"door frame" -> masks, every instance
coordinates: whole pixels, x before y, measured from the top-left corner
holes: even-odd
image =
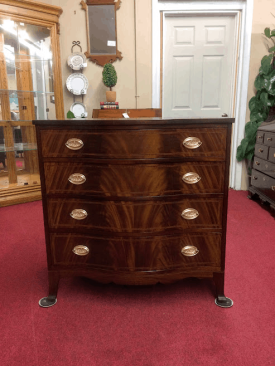
[[[233,127],[231,155],[230,187],[239,190],[241,189],[242,171],[243,164],[236,161],[236,156],[237,148],[241,140],[244,136],[244,132],[246,120],[247,99],[249,75],[251,41],[253,10],[253,0],[225,1],[211,1],[207,0],[201,1],[186,1],[152,0],[152,108],[160,108],[161,72],[161,58],[163,45],[161,41],[161,34],[163,27],[161,27],[161,19],[164,13],[173,12],[171,13],[179,12],[189,14],[203,12],[209,14],[225,15],[229,13],[240,14],[241,22],[239,32],[239,46],[235,98],[235,123]]]

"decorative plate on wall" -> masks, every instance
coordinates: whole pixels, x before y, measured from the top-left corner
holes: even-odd
[[[77,118],[82,118],[87,117],[88,114],[87,113],[86,108],[84,104],[79,102],[76,102],[71,105],[70,110],[74,115]]]
[[[80,70],[85,67],[87,67],[86,58],[86,57],[83,53],[79,52],[74,52],[76,53],[73,53],[68,57],[67,62],[69,67],[74,70]]]
[[[83,74],[79,73],[73,73],[75,74],[71,74],[67,79],[66,84],[67,88],[72,94],[77,95],[86,94],[89,84],[88,80]]]

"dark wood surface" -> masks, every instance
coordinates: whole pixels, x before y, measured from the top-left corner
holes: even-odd
[[[56,296],[59,279],[68,276],[85,276],[104,283],[135,284],[169,283],[187,277],[213,278],[219,294],[223,293],[225,260],[227,204],[229,174],[231,131],[232,119],[204,120],[167,120],[163,119],[129,120],[100,120],[72,121],[36,121],[41,180],[49,278],[49,295]],[[181,144],[186,137],[198,137],[203,144],[196,149],[188,149]],[[64,144],[71,138],[81,139],[85,145],[78,151],[70,150]],[[182,180],[182,176],[190,171],[201,176],[199,182],[189,185]],[[78,186],[67,180],[74,173],[85,174],[86,181]],[[199,214],[194,220],[184,219],[181,215],[184,209],[196,209]],[[186,257],[180,252],[184,246],[195,246],[199,252],[194,256]],[[70,215],[75,208],[87,211],[87,217],[82,220],[73,219]],[[73,253],[73,247],[83,244],[90,252],[83,257]]]
[[[140,163],[130,164],[88,164],[84,162],[63,163],[61,162],[44,162],[46,189],[47,194],[56,195],[68,195],[73,196],[124,197],[169,196],[185,194],[223,193],[224,176],[225,162],[186,162],[180,163],[144,164]],[[184,182],[182,177],[189,172],[197,173],[201,178],[197,184],[189,184]],[[82,184],[77,185],[70,182],[69,177],[77,172],[85,176],[86,181]]]
[[[192,128],[163,130],[159,129],[149,129],[133,130],[129,129],[110,131],[98,130],[100,131],[86,130],[75,130],[50,129],[41,131],[42,149],[43,157],[55,158],[59,157],[66,158],[70,157],[83,158],[127,159],[139,159],[172,158],[189,157],[201,160],[202,158],[218,160],[225,160],[226,146],[226,138],[227,130],[226,126],[213,128],[202,126]],[[190,136],[199,138],[203,143],[199,149],[191,149],[183,148],[182,144],[184,140]],[[80,139],[84,145],[81,149],[76,151],[70,150],[65,146],[66,142],[73,138]]]
[[[211,234],[200,233],[188,234],[183,237],[179,235],[171,237],[160,236],[148,237],[113,237],[108,239],[104,236],[97,236],[93,237],[79,234],[65,234],[51,233],[51,241],[54,265],[62,265],[65,267],[69,264],[76,266],[83,267],[95,266],[100,269],[128,271],[146,271],[149,269],[156,271],[179,268],[191,268],[195,269],[199,266],[216,267],[220,266],[221,233],[209,233]],[[198,255],[191,257],[184,257],[181,253],[181,248],[187,245],[195,245],[199,251]],[[71,250],[80,243],[88,247],[91,250],[87,256],[76,256]]]
[[[141,235],[165,233],[163,232],[171,233],[192,228],[201,229],[222,229],[222,216],[223,198],[200,198],[186,199],[179,201],[162,200],[141,202],[137,201],[133,202],[129,201],[99,201],[89,202],[85,200],[73,199],[66,198],[64,199],[48,199],[48,203],[49,225],[50,229],[84,230],[93,232],[98,231],[111,234],[115,232],[139,233]],[[181,218],[181,213],[187,208],[193,208],[199,212],[199,216],[195,219],[190,220]],[[73,219],[69,214],[75,209],[82,209],[86,211],[88,215],[85,219],[81,220]]]

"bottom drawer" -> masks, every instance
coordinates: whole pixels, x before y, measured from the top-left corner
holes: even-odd
[[[252,168],[251,184],[256,187],[270,190],[275,191],[275,179],[268,176],[264,174],[253,169]]]
[[[86,267],[92,266],[102,268],[111,268],[115,270],[136,271],[143,270],[143,271],[171,269],[181,267],[191,268],[204,267],[217,267],[221,265],[221,234],[217,233],[194,233],[181,236],[166,236],[135,238],[124,237],[106,238],[72,234],[61,234],[53,233],[51,236],[51,252],[53,265],[79,266]]]

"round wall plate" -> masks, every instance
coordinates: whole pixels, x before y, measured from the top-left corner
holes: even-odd
[[[71,105],[70,110],[74,115],[77,118],[85,118],[87,117],[87,113],[86,108],[84,104],[79,102],[76,102]]]
[[[75,74],[71,74],[67,79],[66,84],[67,88],[72,94],[77,95],[86,94],[89,84],[88,79],[81,73],[73,73]]]
[[[80,52],[75,52],[68,56],[67,63],[69,67],[74,70],[80,70],[85,67],[87,66],[85,53],[84,54]]]

